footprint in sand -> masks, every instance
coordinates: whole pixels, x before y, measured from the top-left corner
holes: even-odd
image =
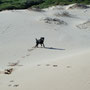
[[[34,50],[34,48],[30,49],[27,49],[28,52],[30,52]],[[22,58],[24,58],[31,55],[29,54],[26,55],[21,57]]]
[[[11,83],[7,86],[12,87],[10,86],[14,87],[18,87],[20,85],[18,84],[14,84],[14,80],[10,80],[12,81],[8,81]]]
[[[4,75],[5,74],[9,75],[13,72],[14,68],[8,68],[10,69],[5,69],[4,71]]]
[[[8,82],[12,83],[7,86],[11,87],[13,82],[15,81],[13,80],[12,80]]]
[[[39,63],[37,66],[41,66]]]
[[[8,66],[18,66],[20,62],[19,60],[16,62],[10,62],[9,61]]]
[[[14,82],[14,80],[9,81],[12,82]]]
[[[7,63],[10,65],[7,65],[13,67],[16,66],[24,66],[19,64],[20,63],[19,59],[17,62],[11,62]]]
[[[20,85],[18,84],[14,85],[13,86],[14,87],[18,87]],[[11,87],[12,85],[10,84],[7,86]]]
[[[9,87],[13,85],[9,84],[8,87],[9,85]]]
[[[30,56],[30,54],[25,55],[28,56]]]
[[[46,64],[46,66],[50,66],[50,64]]]
[[[26,49],[30,52],[32,51],[36,48],[31,48],[33,49]]]
[[[19,85],[20,84],[17,84],[13,85],[13,87],[18,87]]]
[[[35,49],[28,49],[29,52],[33,51]]]
[[[53,67],[58,67],[58,65],[53,65]]]
[[[25,58],[25,56],[22,56],[22,58]]]
[[[0,71],[0,74],[5,74],[9,75],[12,74],[13,70],[14,72],[14,68],[10,68],[8,69],[4,69],[4,71]]]
[[[71,66],[66,66],[67,68],[71,68]]]

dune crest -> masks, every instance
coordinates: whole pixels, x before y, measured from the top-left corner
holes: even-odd
[[[85,9],[89,8],[89,6],[81,4],[74,3],[76,4],[72,4],[66,7],[66,9]]]

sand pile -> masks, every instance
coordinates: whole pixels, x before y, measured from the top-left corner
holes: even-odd
[[[75,8],[80,9],[85,9],[90,8],[88,6],[81,4],[80,4],[74,3],[76,4],[72,4],[65,8],[68,9],[77,9]]]
[[[90,27],[90,20],[88,21],[87,21],[81,24],[77,25],[78,28],[83,29],[89,29]]]
[[[41,19],[46,23],[59,25],[67,25],[67,23],[62,20],[61,20],[57,18],[53,18],[48,17]]]

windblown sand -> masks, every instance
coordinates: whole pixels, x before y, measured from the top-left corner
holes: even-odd
[[[39,11],[41,10],[35,10],[31,9],[27,10],[16,10],[4,11],[0,12],[0,90],[90,90],[90,27],[88,23],[90,19],[90,8],[81,9],[75,8],[77,9],[66,9],[70,6],[57,6],[56,7],[52,7]],[[35,38],[39,38],[41,37],[45,37],[45,48],[41,48],[41,46],[38,47],[40,48],[33,48],[35,45]],[[10,72],[9,72],[12,68],[13,70],[14,71]],[[88,27],[86,28],[81,28],[83,27]]]

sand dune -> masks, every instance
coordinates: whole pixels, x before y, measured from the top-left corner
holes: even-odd
[[[12,10],[8,11],[8,10],[0,12],[0,90],[90,90],[90,69],[89,71],[90,65],[90,54],[90,26],[90,21],[89,23],[90,17],[90,8],[86,8],[80,9],[81,8],[71,9],[66,9],[70,7],[70,5],[68,6],[55,6],[47,8],[43,10],[32,9],[26,10]],[[39,38],[41,37],[45,37],[45,49],[40,46],[38,48],[34,48],[35,44],[35,38]]]
[[[74,3],[76,4],[72,4],[65,8],[68,9],[85,9],[89,8],[89,6],[81,4],[80,4]]]

